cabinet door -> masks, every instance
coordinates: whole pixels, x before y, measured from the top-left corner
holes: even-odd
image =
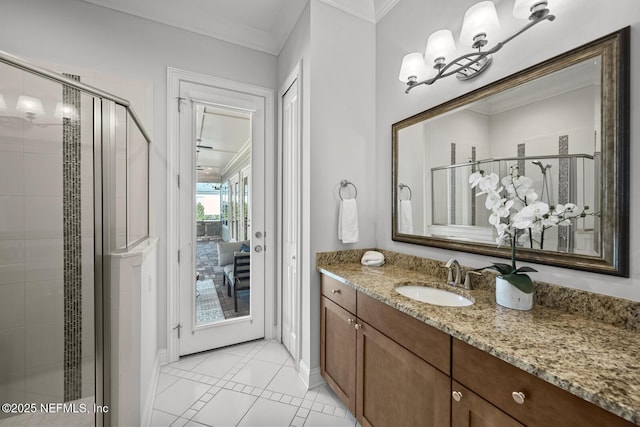
[[[450,378],[443,373],[361,320],[358,320],[357,330],[358,352],[358,363],[356,417],[364,427],[427,426],[450,426]]]
[[[356,359],[356,341],[355,316],[323,296],[321,302],[321,353],[320,357],[321,369],[321,374],[335,393],[342,401],[353,415],[355,411]]]
[[[514,419],[457,382],[453,381],[452,388],[452,427],[523,427],[525,426]]]

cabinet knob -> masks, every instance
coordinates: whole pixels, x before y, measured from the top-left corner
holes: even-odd
[[[348,318],[347,321],[349,325],[352,325],[355,321],[354,319]]]
[[[514,401],[518,404],[524,404],[526,395],[522,392],[518,392],[514,391],[513,393],[512,391],[512,397]]]
[[[340,294],[341,292],[341,290],[339,289],[332,289],[331,292],[332,294],[336,294],[336,293]]]
[[[452,394],[453,399],[457,402],[460,402],[462,398],[462,393],[458,391],[453,391]]]
[[[358,330],[362,328],[362,325],[361,324],[357,324],[356,322],[355,327],[355,329]]]

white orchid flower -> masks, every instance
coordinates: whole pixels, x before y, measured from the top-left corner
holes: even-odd
[[[543,202],[537,201],[533,203],[524,207],[520,212],[523,216],[537,218],[541,218],[549,212],[549,205]]]
[[[542,233],[544,230],[542,223],[538,221],[536,221],[529,227],[534,235],[538,235]]]
[[[482,178],[483,177],[481,172],[479,171],[475,171],[477,172],[472,173],[469,178],[469,184],[471,184],[471,188],[472,188],[476,187]]]
[[[487,192],[487,197],[485,203],[485,207],[488,209],[493,210],[499,207],[505,200],[500,196],[499,192],[492,190],[491,190]]]
[[[518,233],[518,240],[521,245],[532,245],[538,242],[542,245],[545,230],[550,227],[571,225],[571,219],[578,216],[582,211],[574,203],[560,204],[551,208],[548,204],[538,200],[539,196],[533,187],[533,181],[525,176],[519,176],[517,166],[511,166],[511,174],[500,179],[494,172],[488,175],[478,171],[470,175],[469,182],[472,188],[477,187],[482,191],[476,193],[477,197],[486,194],[485,207],[492,211],[488,222],[495,227],[498,236],[496,240],[498,246],[515,244],[514,238]],[[527,230],[522,233],[518,230]],[[569,216],[571,212],[575,213]]]
[[[560,218],[556,215],[552,214],[550,215],[542,218],[541,223],[544,227],[551,227],[557,225],[561,222]]]
[[[538,195],[533,189],[529,188],[525,194],[524,192],[523,199],[524,199],[528,202],[536,201],[537,200],[539,196]]]
[[[533,181],[529,178],[525,176],[520,176],[514,179],[514,185],[517,187],[531,188],[533,184]]]
[[[513,200],[507,200],[504,204],[494,209],[494,213],[503,218],[509,217],[510,213],[510,209],[511,209],[514,203]]]
[[[499,182],[499,177],[494,173],[489,174],[491,175],[485,176],[480,180],[478,185],[481,190],[483,191],[494,190],[496,189]]]
[[[561,204],[557,204],[559,205],[555,206],[552,212],[553,215],[560,215],[564,213],[565,211],[565,206]]]
[[[516,219],[514,216],[514,222],[513,220],[512,226],[516,228],[517,229],[526,229],[532,227],[534,221],[531,218],[527,217],[523,217]]]

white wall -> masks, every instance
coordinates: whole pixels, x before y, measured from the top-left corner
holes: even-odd
[[[640,9],[636,0],[590,0],[561,2],[555,11],[557,18],[553,23],[545,22],[514,40],[495,56],[493,64],[485,74],[472,81],[459,82],[454,77],[415,89],[408,95],[404,95],[404,86],[397,78],[402,56],[413,51],[424,51],[426,39],[431,32],[446,27],[459,34],[463,13],[475,0],[441,3],[437,15],[433,13],[432,3],[421,0],[402,0],[377,26],[376,72],[376,123],[377,207],[377,245],[382,248],[443,260],[456,256],[463,264],[478,267],[486,265],[492,260],[487,257],[395,242],[391,241],[391,124],[506,76],[631,24],[631,47],[640,45]],[[535,279],[609,295],[640,301],[640,269],[633,261],[639,258],[640,248],[640,217],[632,214],[640,210],[639,189],[632,187],[631,200],[631,278],[627,279],[541,265],[536,265]],[[640,99],[640,74],[631,71],[631,159],[637,159],[639,155],[634,139],[640,132],[640,122],[637,118]],[[513,2],[503,0],[496,5],[501,19],[503,36],[524,24],[511,16]],[[631,55],[631,70],[640,70],[640,59],[637,48],[633,48]],[[640,169],[632,167],[631,183],[640,181]]]
[[[274,89],[275,82],[276,60],[274,56],[213,39],[189,32],[74,0],[2,0],[3,24],[0,28],[0,49],[29,60],[42,61],[98,70],[109,75],[122,76],[127,79],[149,81],[154,85],[153,126],[149,131],[153,136],[151,151],[151,201],[151,233],[160,237],[158,266],[166,265],[167,196],[166,83],[168,66]],[[166,274],[159,274],[158,291],[158,318],[159,348],[166,348]],[[126,92],[115,94],[127,98]]]
[[[302,152],[303,236],[302,297],[303,301],[302,360],[307,367],[313,369],[319,367],[319,276],[315,269],[315,253],[324,251],[375,246],[375,201],[378,192],[375,183],[374,154],[375,84],[375,29],[374,25],[315,0],[311,1],[280,55],[278,67],[279,87],[298,61],[302,60],[303,143]],[[339,203],[338,189],[341,179],[347,179],[357,185],[360,240],[357,244],[344,245],[337,239],[337,218]]]
[[[301,63],[301,84],[302,120],[301,131],[302,135],[301,148],[301,182],[302,210],[301,215],[302,235],[300,239],[302,256],[300,277],[302,306],[300,340],[302,361],[301,374],[308,382],[310,373],[311,343],[315,340],[319,340],[319,334],[312,335],[311,330],[312,320],[311,313],[312,295],[316,293],[311,287],[311,278],[315,273],[313,260],[315,255],[311,250],[311,229],[312,225],[310,221],[311,185],[311,129],[310,125],[311,109],[310,85],[311,77],[311,49],[310,36],[311,16],[310,5],[307,5],[291,34],[280,53],[278,59],[277,88],[278,92],[282,89],[285,81],[297,64]]]
[[[594,94],[594,86],[589,86],[546,99],[511,110],[490,116],[490,145],[492,152],[490,156],[496,158],[517,155],[517,147],[519,143],[526,143],[526,156],[532,156],[553,153],[558,153],[558,135],[569,135],[569,153],[594,153],[594,139],[593,134],[595,129]],[[542,137],[549,137],[547,144],[541,144]]]
[[[310,301],[311,337],[319,337],[319,276],[315,270],[315,256],[317,252],[375,246],[376,217],[375,210],[375,201],[379,193],[375,180],[377,171],[372,166],[375,160],[374,140],[375,103],[375,25],[338,10],[317,0],[311,0],[311,55],[310,120],[311,144],[310,188],[311,260]],[[358,212],[360,241],[356,244],[343,245],[337,238],[337,220],[339,204],[338,190],[341,179],[346,179],[354,183],[358,190]],[[319,338],[310,342],[310,364],[311,368],[319,366]]]

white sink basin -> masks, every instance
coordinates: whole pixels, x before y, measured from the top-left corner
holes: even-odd
[[[473,301],[455,293],[440,289],[423,286],[418,286],[409,285],[405,286],[401,286],[395,289],[400,294],[409,298],[419,301],[435,305],[444,306],[451,306],[460,307],[472,305]]]

